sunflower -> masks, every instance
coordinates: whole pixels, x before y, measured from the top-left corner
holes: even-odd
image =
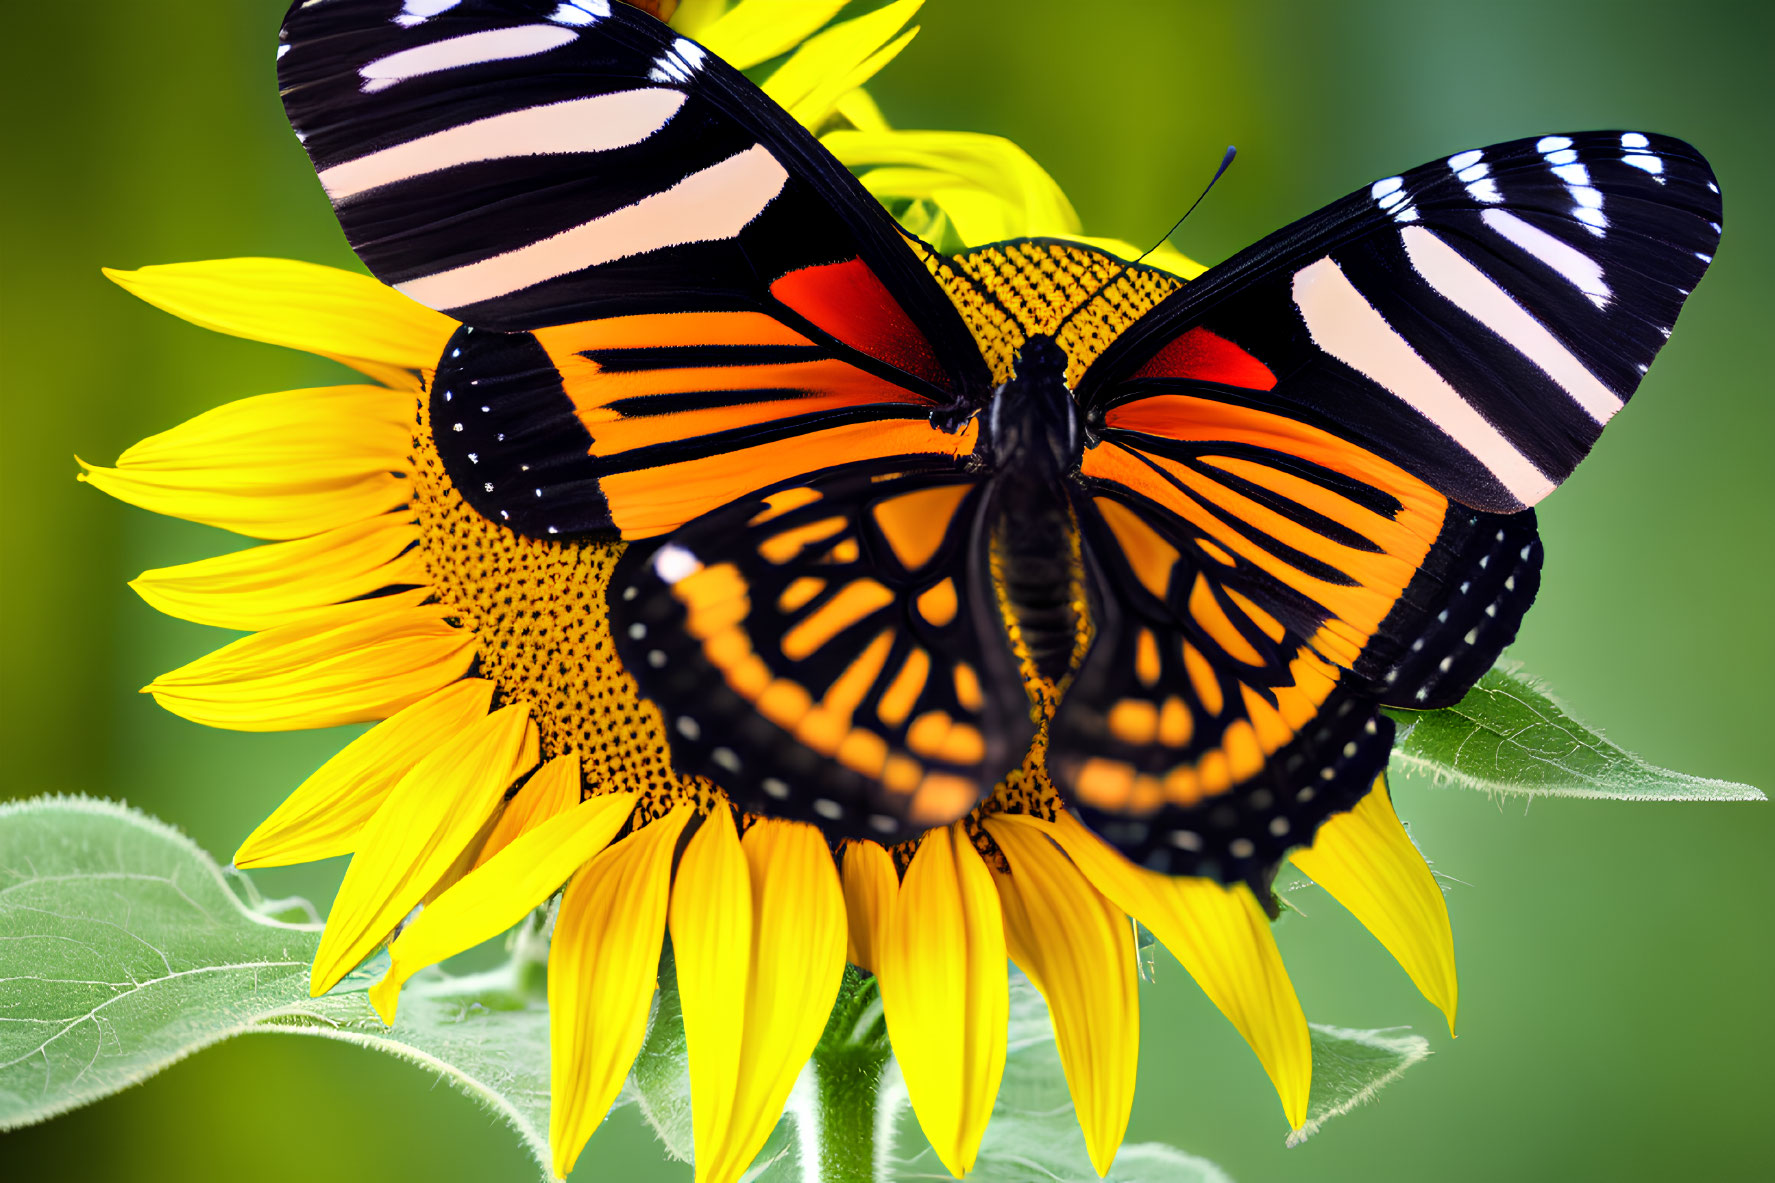
[[[1045,996],[1091,1162],[1106,1173],[1128,1126],[1138,1045],[1138,922],[1168,948],[1252,1046],[1295,1129],[1305,1121],[1312,1069],[1307,1022],[1251,887],[1165,876],[1131,864],[1067,812],[1043,771],[1042,742],[971,816],[894,847],[826,836],[816,825],[737,813],[718,787],[673,772],[660,716],[618,661],[603,603],[622,543],[528,540],[481,518],[450,483],[431,440],[424,392],[456,323],[363,275],[282,259],[231,259],[106,273],[144,301],[215,331],[313,352],[357,370],[366,382],[245,397],[134,445],[111,467],[84,464],[83,479],[124,502],[264,540],[264,545],[141,575],[131,587],[163,613],[248,634],[146,686],[162,707],[206,726],[265,731],[375,723],[324,764],[243,842],[233,861],[244,869],[352,855],[311,971],[318,996],[387,943],[390,966],[369,997],[392,1024],[402,984],[414,973],[507,930],[560,892],[549,959],[554,1171],[564,1177],[613,1102],[645,1037],[665,938],[670,934],[689,1053],[698,1181],[737,1180],[763,1145],[824,1028],[848,962],[874,974],[911,1105],[939,1158],[957,1176],[973,1165],[1006,1061],[1008,962],[1015,962]],[[742,69],[786,55],[763,87],[822,139],[909,228],[950,247],[1015,237],[1078,238],[1078,220],[1057,185],[1018,147],[996,137],[890,129],[860,85],[905,45],[913,0],[819,31],[841,4],[796,6],[793,19],[754,0],[734,7],[685,3],[674,20]],[[1353,811],[1333,817],[1291,860],[1363,921],[1453,1025],[1456,989],[1450,930],[1440,892],[1379,783]],[[1059,317],[1091,291],[1123,243],[1044,247],[1065,274],[1029,315]],[[1173,251],[1155,262],[1184,277],[1200,269]]]

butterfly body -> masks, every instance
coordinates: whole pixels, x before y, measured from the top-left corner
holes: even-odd
[[[1078,583],[1076,527],[1065,496],[1065,485],[1075,478],[1085,445],[1084,426],[1066,379],[1069,357],[1050,336],[1036,335],[1025,341],[1017,355],[1015,377],[996,388],[987,410],[979,448],[992,472],[992,499],[996,512],[992,540],[997,559],[996,576],[1007,610],[1017,627],[1020,646],[1040,676],[1056,683],[1068,673],[1082,625],[1074,591]]]
[[[622,4],[480,0],[409,13],[398,0],[330,0],[291,8],[279,70],[286,106],[353,245],[376,274],[461,320],[429,390],[432,439],[453,487],[482,519],[550,547],[631,543],[611,578],[608,607],[619,657],[664,718],[676,769],[714,781],[741,809],[816,822],[832,836],[898,842],[969,814],[1038,749],[1062,801],[1130,857],[1156,870],[1262,883],[1279,858],[1368,791],[1392,746],[1387,708],[1424,709],[1456,702],[1510,641],[1538,586],[1542,555],[1532,506],[1569,474],[1637,387],[1711,258],[1720,234],[1720,193],[1705,159],[1682,141],[1630,131],[1551,134],[1458,152],[1354,192],[1189,281],[1072,243],[1021,239],[943,257],[906,235],[822,145],[720,58]]]

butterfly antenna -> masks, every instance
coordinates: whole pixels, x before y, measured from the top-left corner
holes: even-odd
[[[1104,291],[1134,266],[1138,264],[1167,242],[1201,203],[1235,160],[1237,152],[1236,147],[1229,144],[1217,169],[1198,197],[1161,237],[1150,247],[1133,260],[1126,261],[1083,300],[1056,327],[1053,334],[1056,338],[1075,315],[1089,305]]]
[[[1199,196],[1176,222],[1150,247],[1132,262],[1138,264],[1164,244],[1181,226],[1186,219],[1197,208],[1235,160],[1237,152],[1236,146],[1229,145],[1216,171]]]

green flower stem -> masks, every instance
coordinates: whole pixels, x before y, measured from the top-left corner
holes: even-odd
[[[811,1086],[811,1097],[803,1092],[804,1118],[797,1122],[804,1162],[817,1160],[820,1183],[872,1183],[876,1179],[877,1137],[882,1125],[883,1084],[891,1055],[875,979],[847,966],[838,999],[824,1035],[815,1050],[804,1088]]]

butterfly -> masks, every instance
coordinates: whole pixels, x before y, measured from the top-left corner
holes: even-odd
[[[1354,805],[1387,762],[1395,730],[1383,707],[1427,709],[1456,703],[1513,638],[1538,585],[1542,554],[1532,506],[1569,475],[1640,382],[1720,237],[1720,191],[1703,157],[1677,139],[1619,130],[1540,136],[1462,152],[1375,182],[1187,281],[1070,243],[1022,240],[944,257],[905,232],[816,139],[721,59],[638,10],[600,0],[322,0],[290,9],[278,55],[283,101],[352,246],[378,278],[460,322],[428,394],[434,440],[455,489],[484,517],[534,540],[628,540],[607,597],[621,659],[665,718],[675,768],[714,781],[743,810],[819,823],[829,835],[896,842],[965,816],[1021,764],[1040,732],[1048,771],[1068,807],[1130,858],[1157,871],[1255,882],[1331,815]]]

